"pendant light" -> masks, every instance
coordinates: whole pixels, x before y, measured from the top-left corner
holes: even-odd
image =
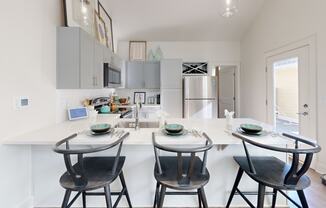
[[[222,0],[222,6],[221,15],[224,17],[229,18],[235,15],[238,11],[239,0]]]
[[[94,0],[73,0],[73,17],[76,22],[78,22],[81,27],[85,30],[91,34],[93,33],[94,21],[94,6],[93,4]]]

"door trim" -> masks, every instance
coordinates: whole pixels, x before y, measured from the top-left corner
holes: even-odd
[[[316,53],[316,35],[313,35],[298,41],[291,43],[285,45],[265,52],[265,65],[267,69],[268,60],[276,56],[302,48],[308,46],[309,50],[308,55],[308,64],[311,72],[310,77],[310,82],[309,80],[310,85],[311,105],[314,110],[310,112],[312,116],[311,122],[313,122],[312,125],[316,127],[311,131],[311,135],[312,139],[318,141],[318,127],[317,123],[318,119],[317,92],[317,76]],[[266,93],[266,102],[268,99],[268,75],[265,71]],[[268,124],[268,107],[266,104],[266,115],[265,120]]]
[[[265,67],[269,63],[267,62],[271,57],[275,56],[297,49],[308,46],[309,47],[308,58],[308,64],[311,72],[310,76],[311,106],[313,106],[314,111],[310,111],[313,115],[313,119],[311,119],[312,125],[316,127],[311,132],[313,138],[318,143],[319,139],[318,130],[319,129],[318,122],[318,116],[317,112],[319,112],[318,108],[317,95],[317,84],[318,86],[317,79],[317,40],[316,33],[300,40],[290,43],[284,45],[265,52]],[[323,165],[319,161],[319,155],[312,160],[311,168],[318,170],[316,171],[323,169]],[[267,72],[265,73],[266,89],[266,101],[268,94],[268,81]],[[266,113],[266,118],[265,117],[266,123],[268,118]],[[266,104],[266,112],[269,110]]]
[[[209,63],[209,68],[211,68],[215,70],[217,66],[234,66],[236,67],[235,72],[235,111],[235,117],[241,118],[241,88],[240,84],[241,70],[241,63],[239,62],[224,62],[214,61]],[[218,82],[217,85],[219,84]],[[211,71],[210,73],[212,73]]]

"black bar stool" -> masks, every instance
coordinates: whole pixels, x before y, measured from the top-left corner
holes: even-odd
[[[204,186],[208,183],[210,176],[206,167],[207,155],[208,150],[212,148],[212,140],[204,133],[205,142],[204,146],[192,148],[177,148],[164,146],[157,143],[155,137],[155,132],[152,135],[156,163],[154,170],[154,176],[157,182],[153,207],[163,207],[163,204],[165,195],[198,195],[199,207],[208,207],[204,189]],[[159,156],[158,149],[168,152],[177,154],[177,156]],[[178,192],[166,192],[166,187],[174,190],[178,190]],[[195,154],[203,152],[203,159],[200,158]],[[190,156],[183,156],[183,154],[190,154]],[[198,190],[195,192],[188,192],[191,190]]]
[[[263,208],[264,204],[264,198],[266,194],[265,189],[267,187],[273,188],[273,192],[272,208],[274,208],[276,204],[277,193],[279,192],[283,195],[295,205],[300,208],[309,208],[303,190],[310,186],[310,179],[305,174],[310,167],[312,161],[313,155],[321,150],[320,146],[301,137],[294,135],[285,133],[282,135],[295,141],[295,148],[283,148],[261,144],[250,139],[239,133],[233,133],[233,135],[241,139],[243,144],[246,155],[246,157],[233,157],[240,167],[226,207],[230,207],[234,194],[237,193],[253,208],[254,206],[247,198],[244,193],[238,189],[238,185],[244,172],[259,184],[258,189],[258,195],[257,208]],[[291,164],[288,164],[277,158],[268,156],[269,157],[251,157],[247,148],[246,143],[269,150],[285,153],[289,153],[293,156]],[[283,190],[290,191],[297,191],[302,205],[301,206],[288,196]],[[299,159],[300,155],[305,155],[305,160],[300,168]],[[310,148],[299,148],[301,143],[309,147]]]
[[[126,133],[111,144],[94,148],[82,149],[70,149],[70,141],[78,135],[74,134],[58,142],[55,146],[53,150],[58,153],[63,154],[65,164],[67,171],[61,176],[60,181],[61,186],[66,190],[62,206],[62,208],[70,208],[77,198],[82,194],[83,208],[86,208],[86,196],[94,196],[103,195],[105,196],[107,208],[117,207],[118,204],[122,196],[125,195],[127,199],[130,208],[132,207],[125,181],[122,169],[125,161],[125,157],[120,155],[122,147],[123,141],[130,133]],[[110,149],[118,145],[117,153],[115,157],[84,157],[84,154],[94,153]],[[121,192],[110,192],[110,184],[119,176],[122,186]],[[77,156],[77,163],[72,166],[71,158],[72,154]],[[116,202],[112,206],[111,195],[118,195]],[[73,191],[77,192],[76,196],[69,202],[70,195]],[[99,189],[104,187],[104,192],[87,192],[94,190]],[[59,147],[64,146],[63,149]]]

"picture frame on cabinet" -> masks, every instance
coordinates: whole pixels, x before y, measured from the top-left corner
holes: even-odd
[[[94,11],[95,17],[95,26],[96,36],[99,42],[104,45],[107,46],[108,46],[107,43],[106,28],[104,20],[102,19],[96,11]]]
[[[94,18],[95,0],[84,0],[80,1],[72,0],[63,0],[64,18],[64,25],[67,27],[79,27],[86,31],[87,32],[92,35],[94,35]]]
[[[147,42],[145,41],[129,41],[129,60],[132,61],[146,61],[147,51]]]
[[[146,92],[134,92],[134,104],[136,104],[136,101],[139,100],[141,100],[139,101],[143,104],[145,104],[146,100]]]
[[[98,14],[103,21],[104,21],[106,30],[106,37],[107,41],[106,46],[111,49],[112,52],[114,52],[114,48],[113,33],[113,28],[112,19],[111,17],[105,9],[103,5],[102,5],[100,1],[96,1],[98,2]]]

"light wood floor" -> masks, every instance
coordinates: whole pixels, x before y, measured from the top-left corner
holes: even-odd
[[[309,176],[311,180],[311,186],[307,189],[305,190],[305,194],[310,208],[326,208],[326,186],[321,183],[320,176],[318,173],[312,170],[311,169],[308,173]],[[291,193],[290,196],[296,199],[296,202],[300,203],[296,193]],[[295,208],[295,206],[291,204],[290,205],[291,208]]]

